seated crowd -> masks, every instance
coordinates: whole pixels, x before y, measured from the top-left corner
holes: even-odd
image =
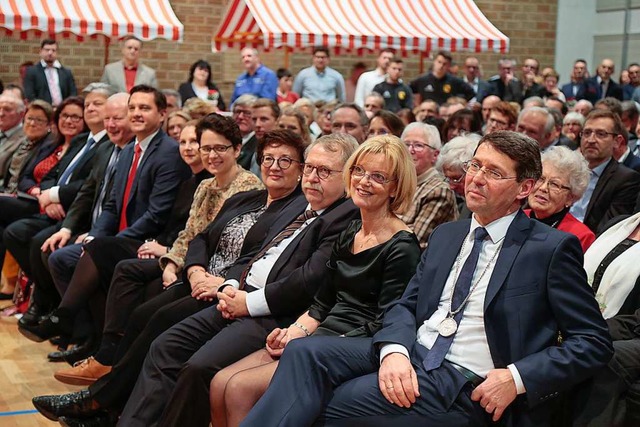
[[[468,425],[487,425],[499,420],[508,426],[628,426],[640,424],[640,276],[632,265],[640,234],[640,149],[637,138],[640,72],[620,86],[611,78],[615,66],[607,58],[589,78],[585,60],[576,60],[569,84],[559,86],[559,74],[529,57],[517,79],[514,60],[500,59],[496,75],[483,81],[478,59],[467,57],[461,78],[454,74],[451,53],[437,52],[431,70],[407,84],[403,82],[404,63],[388,48],[379,53],[375,70],[363,74],[351,89],[330,63],[328,48],[313,48],[313,65],[294,76],[288,69],[269,70],[251,47],[242,50],[243,73],[236,80],[228,113],[207,61],[195,61],[179,90],[158,90],[154,71],[137,60],[142,43],[131,35],[123,40],[123,60],[106,66],[101,82],[90,83],[77,95],[72,73],[57,62],[55,40],[42,41],[41,61],[27,69],[23,87],[8,84],[0,98],[0,263],[3,267],[2,299],[29,302],[18,323],[20,333],[34,342],[52,341],[59,348],[48,355],[49,361],[69,363],[54,374],[57,381],[88,387],[69,394],[35,396],[32,403],[43,416],[67,426],[143,426]],[[50,67],[59,70],[58,85],[44,76]]]

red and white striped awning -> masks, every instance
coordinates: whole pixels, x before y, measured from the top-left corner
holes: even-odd
[[[444,49],[452,51],[490,51],[505,53],[509,50],[509,39],[486,18],[472,0],[232,0],[212,41],[213,52],[231,47],[262,46],[267,49],[285,47],[297,49],[320,45],[350,50],[368,49],[375,50],[389,47],[405,52],[429,52],[433,50]]]
[[[142,40],[150,40],[160,38],[182,42],[183,26],[174,13],[168,0],[0,0],[0,27],[5,29],[5,33],[18,35],[23,38],[27,38],[27,31],[34,30],[41,34],[53,36],[55,34],[73,34],[80,38],[100,34],[116,39],[129,35],[134,35]]]

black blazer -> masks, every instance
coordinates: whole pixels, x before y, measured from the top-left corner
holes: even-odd
[[[573,89],[574,83],[569,82],[561,87],[561,92],[564,94],[567,101],[587,99],[586,94],[587,95],[585,82],[576,83],[575,85],[579,88],[577,89],[575,97],[573,93]]]
[[[247,142],[247,143],[242,146],[241,152],[236,162],[246,170],[249,171],[251,170],[251,161],[256,151],[258,141],[256,135],[255,137],[255,133]]]
[[[585,80],[585,99],[589,100],[594,104],[602,98],[602,90],[600,85],[597,80],[597,75]],[[618,84],[612,79],[611,79],[609,83],[605,97],[613,97],[621,101],[623,100],[623,94],[622,87]]]
[[[350,199],[341,198],[328,208],[296,237],[279,257],[270,271],[265,289],[265,297],[271,313],[283,326],[289,323],[310,306],[316,293],[323,281],[332,250],[333,243],[352,220],[360,218],[360,212]],[[301,197],[291,203],[273,222],[268,234],[261,247],[238,259],[230,269],[226,279],[240,280],[243,271],[259,250],[270,242],[300,214],[308,207],[308,201]]]
[[[106,133],[95,145],[79,159],[71,175],[68,183],[59,187],[59,195],[60,201],[65,210],[70,207],[83,184],[85,180],[90,174],[94,164],[94,157],[98,149],[102,144],[109,143],[108,135]],[[54,168],[52,168],[42,180],[40,187],[45,190],[57,185],[58,180],[70,164],[75,156],[84,148],[87,142],[88,133],[84,133],[77,136],[72,140],[71,145],[67,151]]]
[[[632,153],[629,153],[629,154],[622,164],[628,168],[633,170],[637,172],[640,172],[640,158]]]
[[[258,210],[265,206],[268,194],[266,190],[252,190],[245,192],[237,193],[225,201],[218,214],[208,227],[193,238],[189,245],[185,259],[185,265],[183,269],[183,283],[189,283],[187,272],[190,267],[196,265],[208,268],[210,258],[214,255],[222,232],[228,223],[239,215]],[[249,253],[254,253],[261,247],[274,220],[280,213],[287,206],[293,201],[302,197],[299,186],[295,191],[285,198],[273,201],[247,233],[243,242],[240,257]],[[290,210],[292,216],[291,223],[299,213],[299,212]]]
[[[616,160],[611,159],[605,168],[597,183],[587,207],[583,223],[596,233],[611,219],[615,216],[632,213],[640,188],[640,174],[620,164]]]
[[[25,161],[21,170],[18,185],[18,190],[21,191],[26,192],[34,186],[38,186],[33,175],[35,167],[43,160],[52,154],[59,145],[58,140],[53,134],[49,134],[49,136],[34,149]]]
[[[24,81],[24,91],[26,97],[30,102],[38,98],[52,104],[52,100],[44,68],[39,62],[27,69]],[[59,78],[59,82],[62,98],[63,99],[68,97],[77,95],[77,91],[73,75],[71,71],[65,67],[57,68]]]
[[[190,98],[198,97],[194,91],[190,82],[183,82],[179,87],[178,91],[181,97],[181,100],[183,104]],[[218,90],[219,96],[217,103],[218,108],[222,111],[226,110],[226,105],[219,89],[216,85],[212,83],[208,86],[209,90]]]
[[[115,145],[109,142],[101,145],[96,150],[93,163],[93,169],[78,192],[73,202],[68,210],[65,218],[62,222],[62,226],[71,230],[73,234],[81,234],[91,229],[92,213],[103,185],[105,184],[105,174],[107,166]],[[110,180],[108,194],[112,184],[114,180]],[[106,196],[103,204],[107,200]]]
[[[95,237],[112,236],[126,237],[137,240],[156,237],[161,232],[169,217],[180,183],[191,176],[191,172],[180,156],[178,150],[178,144],[160,129],[151,141],[139,163],[134,181],[131,190],[126,212],[128,227],[120,232],[118,231],[123,202],[123,198],[130,168],[134,154],[134,143],[129,143],[123,150],[117,163],[112,190],[107,203],[97,222],[92,228],[90,235]]]

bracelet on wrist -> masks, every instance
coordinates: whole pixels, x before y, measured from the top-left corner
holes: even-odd
[[[293,325],[300,329],[304,332],[306,336],[310,336],[311,334],[307,328],[303,325],[297,322],[294,322]]]

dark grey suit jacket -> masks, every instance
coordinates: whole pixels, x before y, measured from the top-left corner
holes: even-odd
[[[41,63],[37,63],[29,68],[28,67],[24,81],[24,91],[26,97],[30,102],[38,98],[52,104],[52,100],[44,68]],[[77,90],[73,75],[71,71],[64,67],[57,68],[62,99],[77,95]]]

